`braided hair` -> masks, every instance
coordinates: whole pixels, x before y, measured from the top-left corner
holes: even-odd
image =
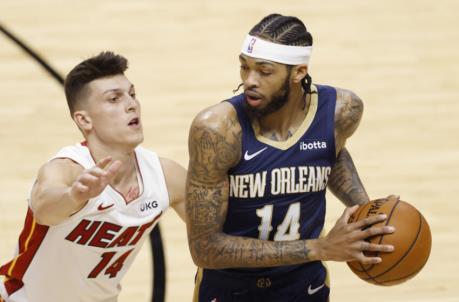
[[[274,43],[293,46],[312,46],[313,42],[312,35],[307,30],[305,25],[300,19],[290,16],[285,16],[278,14],[270,14],[264,18],[250,30],[249,34]],[[302,79],[301,84],[304,90],[305,94],[311,93],[311,86],[312,80],[309,74],[308,74]],[[287,65],[291,67],[294,66]]]

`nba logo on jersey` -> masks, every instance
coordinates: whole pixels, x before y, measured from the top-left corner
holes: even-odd
[[[248,53],[252,53],[254,44],[255,44],[256,40],[255,36],[254,38],[252,38],[248,46],[247,51]]]

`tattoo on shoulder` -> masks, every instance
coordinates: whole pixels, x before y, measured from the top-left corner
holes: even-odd
[[[220,128],[207,127],[197,122],[190,131],[190,163],[188,173],[186,195],[187,201],[186,205],[187,217],[188,239],[192,255],[199,258],[199,263],[206,267],[261,267],[309,262],[309,250],[304,241],[273,242],[227,235],[222,232],[223,226],[226,218],[229,192],[229,182],[227,172],[241,158],[241,130],[237,121],[230,119]]]
[[[338,132],[342,134],[346,137],[349,137],[355,131],[359,124],[363,113],[363,108],[364,108],[362,100],[353,92],[349,90],[341,89],[337,89],[337,101],[335,117],[335,125]]]
[[[230,117],[219,129],[203,126],[193,126],[190,133],[190,174],[197,177],[203,183],[212,184],[219,180],[218,175],[221,175],[238,162],[241,156],[241,129],[235,117]]]

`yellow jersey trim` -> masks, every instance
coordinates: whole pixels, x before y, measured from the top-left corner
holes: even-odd
[[[300,126],[291,137],[284,141],[275,141],[260,135],[260,127],[258,122],[254,122],[252,126],[257,140],[263,143],[282,150],[286,150],[298,142],[303,135],[309,128],[312,123],[317,112],[318,104],[318,96],[317,89],[315,85],[311,85],[311,92],[316,92],[311,94],[311,102],[307,113],[305,118]]]

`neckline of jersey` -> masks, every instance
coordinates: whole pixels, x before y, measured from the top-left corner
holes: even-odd
[[[132,204],[136,203],[144,195],[145,189],[144,179],[143,179],[141,167],[138,160],[137,149],[137,147],[134,151],[135,160],[137,177],[137,183],[141,192],[139,194],[136,198],[128,202],[122,193],[120,192],[110,184],[105,188],[108,188],[120,201],[124,202],[125,206],[129,206]],[[95,160],[90,150],[85,142],[84,142],[80,144],[82,145],[80,146],[85,147],[90,156],[93,165],[97,165],[96,164]]]
[[[307,113],[301,125],[300,126],[291,137],[284,141],[275,141],[260,135],[260,125],[256,122],[252,124],[252,128],[256,139],[261,142],[272,147],[283,150],[287,150],[299,141],[299,140],[303,135],[308,130],[312,123],[317,112],[318,104],[318,94],[317,87],[311,83],[311,92],[313,92],[311,95],[311,102]]]

